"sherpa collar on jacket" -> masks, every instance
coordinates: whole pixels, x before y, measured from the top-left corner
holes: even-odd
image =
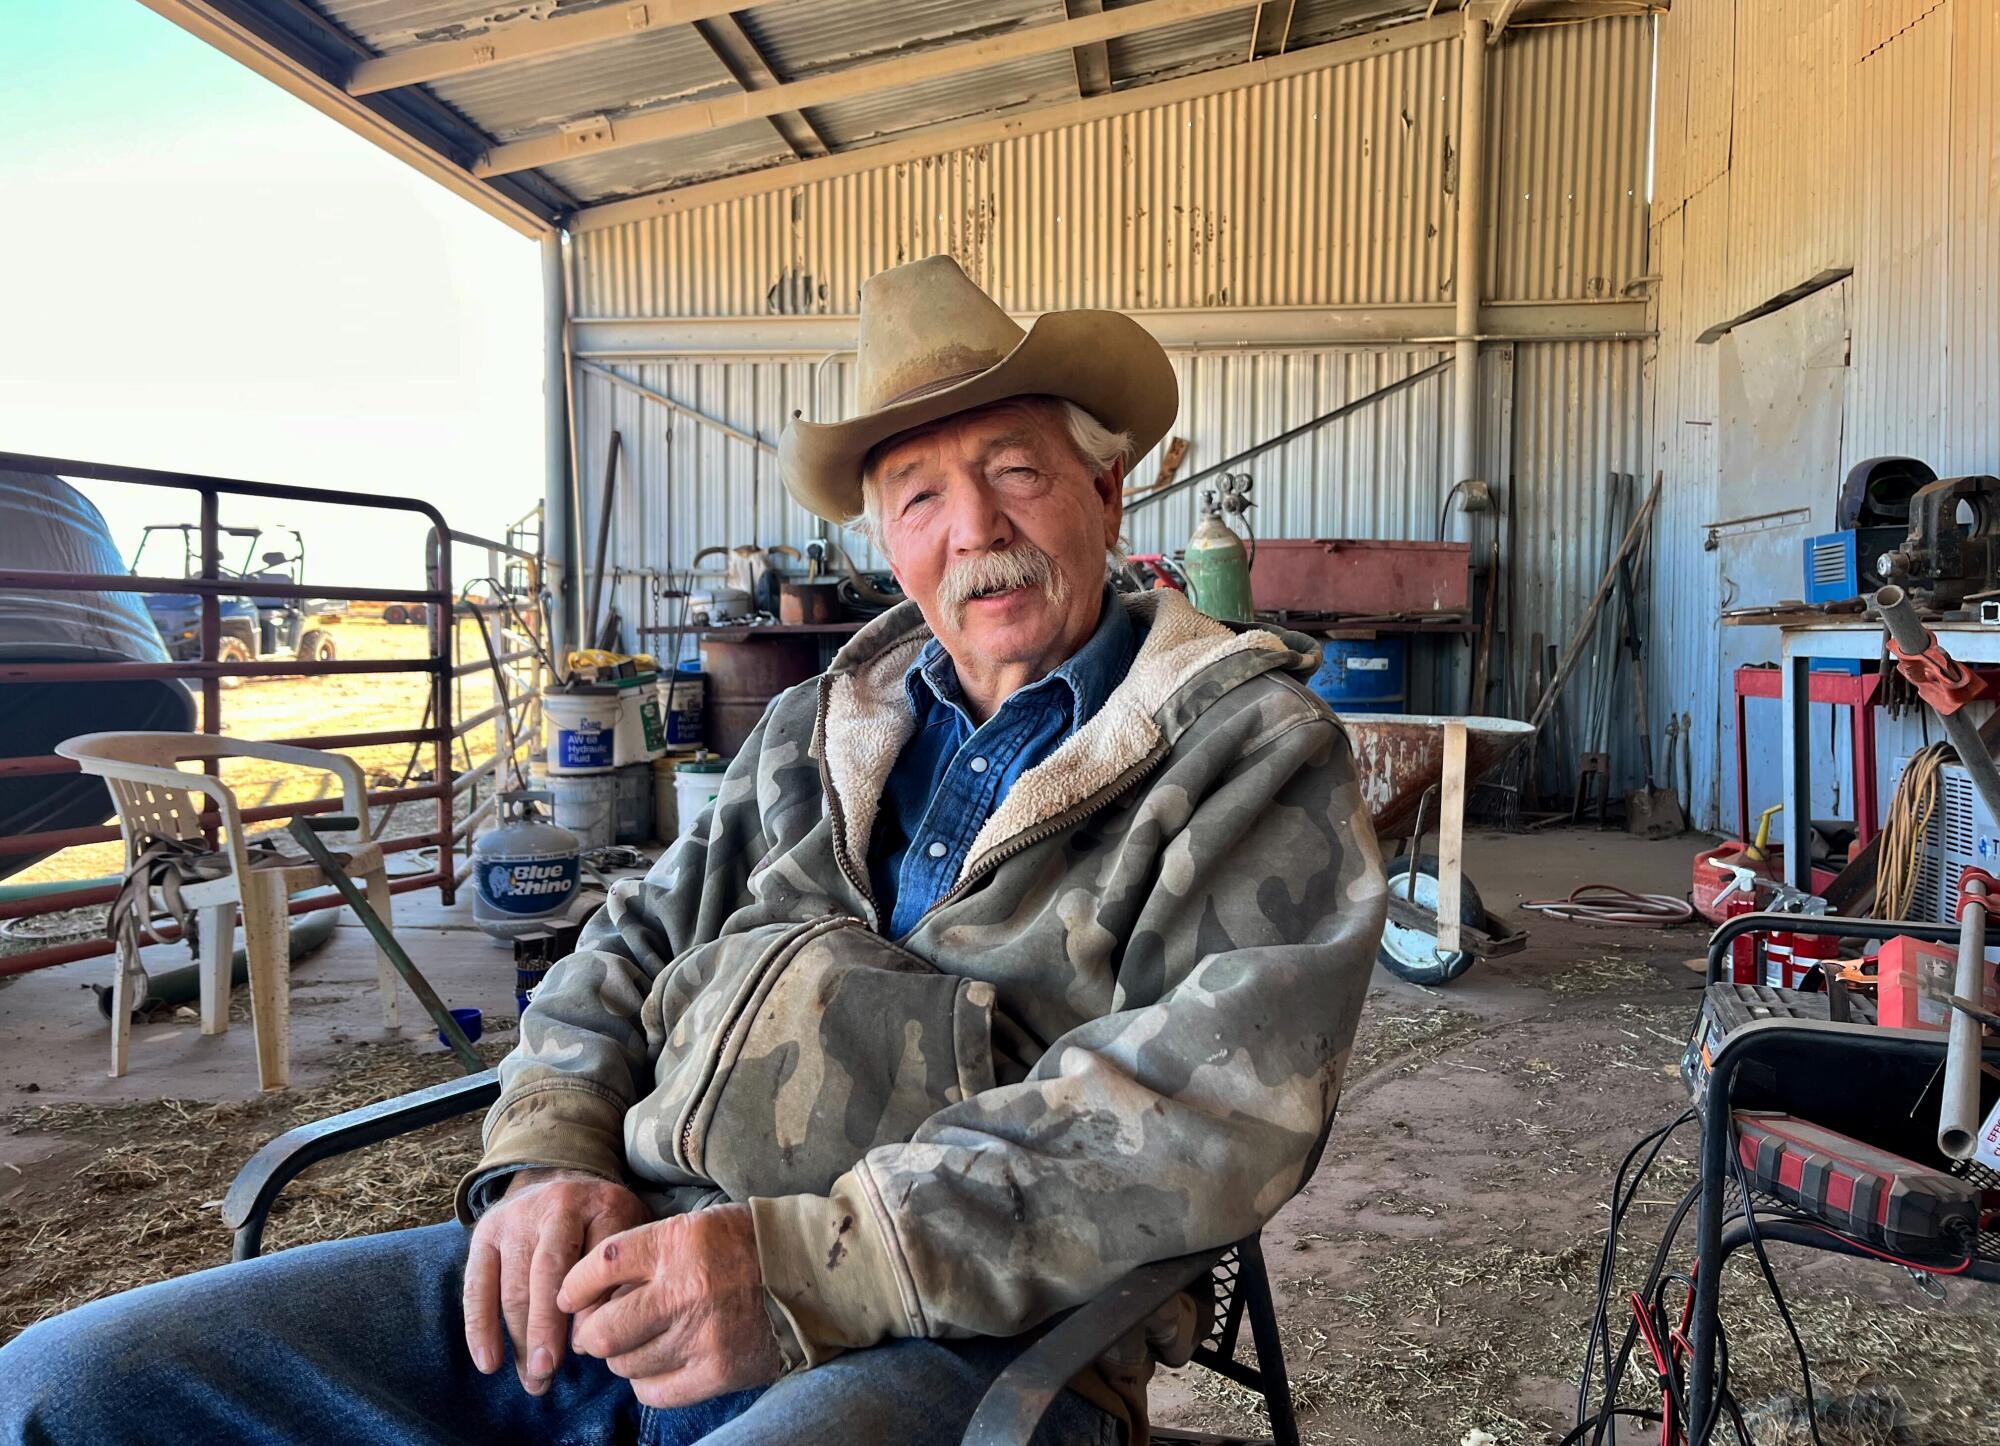
[[[1130,670],[1094,717],[1037,766],[1024,773],[984,825],[966,856],[965,870],[1011,839],[1077,807],[1171,746],[1193,716],[1168,708],[1178,695],[1211,668],[1233,661],[1228,687],[1277,668],[1309,675],[1319,659],[1313,640],[1289,631],[1223,624],[1201,613],[1177,590],[1119,596],[1141,637]],[[915,726],[902,676],[933,635],[914,602],[905,602],[869,623],[842,648],[821,683],[822,713],[812,752],[822,760],[839,805],[832,818],[849,857],[864,858],[889,773]]]

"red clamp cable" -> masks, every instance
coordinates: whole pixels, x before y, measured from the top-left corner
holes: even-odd
[[[1990,911],[2000,912],[2000,878],[1984,869],[1974,866],[1967,866],[1962,872],[1958,883],[1959,893],[1958,904],[1954,916],[1955,920],[1962,920],[1967,904],[1976,902]],[[1971,895],[1966,892],[1966,884],[1976,881],[1982,883],[1987,891],[1985,896]]]
[[[1933,633],[1925,629],[1925,646],[1921,652],[1904,654],[1892,637],[1886,640],[1889,653],[1896,659],[1898,670],[1935,712],[1942,716],[1956,712],[1970,702],[1988,698],[1991,693],[1984,679],[1944,651]]]

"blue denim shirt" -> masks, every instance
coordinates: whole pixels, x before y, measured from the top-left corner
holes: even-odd
[[[932,639],[903,678],[917,725],[889,775],[871,839],[871,884],[889,938],[902,938],[955,882],[974,838],[1021,774],[1043,760],[1096,713],[1127,673],[1137,646],[1128,612],[1107,587],[1097,627],[1081,649],[1044,678],[1011,694],[986,722],[975,727],[965,710],[953,662],[939,643]]]

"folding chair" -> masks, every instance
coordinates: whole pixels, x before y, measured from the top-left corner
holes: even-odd
[[[1174,1296],[1209,1277],[1215,1300],[1211,1329],[1194,1353],[1194,1362],[1262,1395],[1271,1423],[1270,1437],[1227,1436],[1155,1427],[1154,1441],[1229,1446],[1299,1446],[1272,1294],[1257,1236],[1229,1245],[1143,1266],[1129,1273],[1094,1301],[1070,1312],[1042,1333],[991,1386],[963,1437],[966,1446],[1027,1446],[1042,1416],[1068,1382]],[[223,1218],[233,1232],[232,1260],[256,1258],[269,1212],[288,1182],[312,1164],[491,1106],[501,1093],[495,1072],[488,1070],[294,1128],[264,1145],[237,1174],[222,1203]],[[1249,1322],[1256,1365],[1236,1359],[1244,1322]]]

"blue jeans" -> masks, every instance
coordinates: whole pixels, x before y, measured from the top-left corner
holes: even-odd
[[[545,1395],[531,1398],[508,1367],[487,1378],[472,1366],[462,1337],[461,1284],[468,1234],[455,1223],[294,1249],[108,1297],[36,1325],[0,1350],[0,1446],[110,1446],[114,1443],[189,1443],[374,1442],[560,1446],[673,1446],[699,1441],[737,1446],[956,1442],[986,1389],[1023,1346],[1015,1340],[898,1341],[844,1356],[773,1385],[685,1408],[656,1410],[638,1405],[628,1384],[591,1357],[568,1356]],[[1120,1433],[1111,1416],[1066,1390],[1044,1420],[1037,1446],[1115,1446]]]

